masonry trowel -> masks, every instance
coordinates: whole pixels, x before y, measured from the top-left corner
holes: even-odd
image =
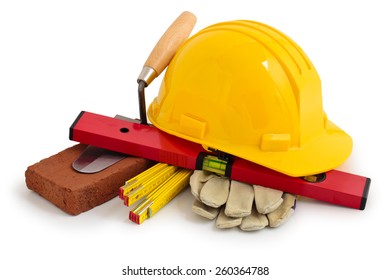
[[[137,122],[143,124],[147,124],[146,112],[145,105],[144,88],[148,86],[168,65],[178,49],[184,43],[191,33],[196,21],[196,17],[192,13],[185,11],[172,23],[162,36],[153,49],[145,63],[137,80],[139,86],[138,89],[140,120],[130,119],[120,116],[116,116],[115,118],[125,119],[132,122]],[[72,167],[77,171],[83,173],[96,173],[103,170],[128,156],[128,155],[104,149],[89,145],[77,159],[72,163]]]

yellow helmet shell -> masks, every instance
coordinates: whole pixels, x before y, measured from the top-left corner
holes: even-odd
[[[330,121],[323,110],[320,78],[309,59],[295,42],[285,35],[271,27],[257,22],[247,21],[232,21],[217,24],[207,27],[188,39],[175,55],[166,72],[158,94],[148,109],[148,116],[153,125],[168,133],[200,144],[208,148],[216,149],[253,162],[291,176],[302,176],[320,173],[336,168],[348,158],[352,149],[352,138]]]

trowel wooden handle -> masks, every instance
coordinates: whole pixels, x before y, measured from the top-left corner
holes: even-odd
[[[156,71],[158,76],[164,70],[171,60],[180,46],[189,36],[196,22],[196,17],[192,13],[185,11],[174,21],[162,36],[154,48],[146,61],[144,66],[147,66],[152,68]]]
[[[175,54],[178,49],[184,42],[189,36],[196,22],[196,16],[189,12],[185,11],[174,21],[162,36],[150,54],[144,65],[144,68],[149,68],[149,70],[153,69],[155,71],[154,76],[152,80],[160,74],[167,66]],[[151,80],[147,79],[146,83],[149,84]]]

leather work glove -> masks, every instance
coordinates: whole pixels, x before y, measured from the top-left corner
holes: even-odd
[[[210,172],[199,170],[195,170],[190,180],[191,191],[195,198],[192,208],[193,212],[201,216],[212,220],[216,219],[216,227],[221,229],[226,228],[239,227],[241,230],[248,231],[260,230],[266,227],[278,227],[288,220],[294,212],[296,200],[296,195],[256,185],[251,185],[226,178]]]

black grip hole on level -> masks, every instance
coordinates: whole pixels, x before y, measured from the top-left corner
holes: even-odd
[[[120,132],[124,133],[128,133],[129,131],[129,129],[125,127],[121,128],[120,127]]]

